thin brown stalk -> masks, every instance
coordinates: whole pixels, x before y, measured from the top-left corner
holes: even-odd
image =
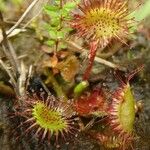
[[[105,65],[112,68],[118,69],[119,67],[119,66],[111,62],[106,60],[99,57],[95,57],[95,61],[97,61],[97,62]]]
[[[20,65],[18,64],[20,64],[18,60],[17,56],[13,47],[13,46],[9,40],[8,39],[9,50],[13,58],[15,65],[15,67],[18,74],[20,71]]]
[[[14,89],[18,88],[17,87],[16,81],[15,80],[12,74],[3,61],[0,59],[0,64],[7,73],[9,75],[12,86],[13,84]]]
[[[3,51],[7,58],[10,62],[13,68],[14,73],[15,77],[17,72],[19,75],[19,70],[18,72],[19,66],[18,67],[19,63],[17,61],[17,57],[15,52],[10,42],[8,41],[6,32],[5,28],[5,24],[3,20],[3,16],[1,11],[0,14],[0,25],[2,30],[3,40],[1,44],[1,45],[3,49]]]

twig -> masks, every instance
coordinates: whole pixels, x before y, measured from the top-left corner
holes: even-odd
[[[2,43],[0,43],[2,45],[3,51],[5,54],[7,58],[10,62],[13,68],[14,74],[15,76],[17,71],[18,73],[18,66],[19,62],[18,64],[16,57],[17,59],[17,57],[9,41],[8,41],[5,29],[5,24],[4,24],[2,12],[0,10],[0,24],[2,31],[3,39]]]
[[[42,8],[41,8],[36,15],[31,18],[27,23],[24,24],[26,25],[23,25],[22,29],[25,29],[33,20],[39,16],[42,11]],[[48,0],[47,0],[43,3],[45,4],[48,3]]]
[[[88,52],[88,50],[87,50],[82,47],[78,45],[74,42],[68,40],[64,41],[67,45],[75,49],[72,49],[76,52],[82,53],[80,52],[86,52],[84,51]]]
[[[33,72],[33,65],[29,65],[31,66],[28,68],[28,71],[26,81],[26,91],[28,87],[29,86],[31,77]]]
[[[39,0],[34,0],[29,6],[20,18],[13,27],[12,27],[8,30],[7,35],[9,35],[15,28],[19,26],[19,24],[23,21],[26,16],[30,11],[36,4]]]
[[[19,96],[23,96],[25,94],[26,88],[25,83],[26,85],[26,77],[27,73],[26,68],[23,62],[23,60],[20,65],[20,75],[17,81],[18,90],[19,92]]]
[[[119,67],[119,66],[109,61],[106,61],[106,60],[99,57],[95,57],[95,61],[99,62],[99,63],[103,64],[112,68],[118,69]]]
[[[121,41],[120,43],[118,43],[114,45],[111,46],[111,51],[106,53],[99,53],[96,55],[102,58],[106,58],[105,59],[110,57],[116,53],[116,51],[117,53],[119,49],[120,49],[122,45]]]
[[[43,81],[41,79],[41,82],[40,80],[41,84],[46,92],[47,92],[47,93],[50,97],[51,94],[49,90]]]
[[[41,11],[41,10],[33,17],[24,25],[23,25],[22,29],[24,29],[36,18],[40,15]]]
[[[1,65],[7,73],[9,75],[11,83],[13,86],[15,90],[17,87],[16,81],[15,80],[11,72],[10,73],[10,69],[9,71],[8,69],[4,62],[0,59],[0,63]]]
[[[99,63],[103,64],[112,68],[114,68],[117,69],[115,68],[119,69],[121,68],[117,65],[111,62],[104,59],[100,58],[96,56],[95,58],[95,62],[96,61]],[[80,53],[84,52],[88,52],[88,50],[83,48],[84,47],[82,47],[71,41],[65,41],[68,45],[73,47],[75,50],[75,51]]]
[[[9,49],[10,52],[13,58],[15,65],[16,71],[18,72],[15,72],[19,74],[20,72],[20,67],[18,59],[14,49],[10,41],[8,41]]]

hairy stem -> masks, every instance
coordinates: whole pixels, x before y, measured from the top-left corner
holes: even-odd
[[[97,50],[98,45],[98,41],[92,41],[94,42],[90,43],[90,47],[89,58],[89,62],[88,67],[87,67],[83,76],[83,80],[88,80],[92,69],[93,65]]]

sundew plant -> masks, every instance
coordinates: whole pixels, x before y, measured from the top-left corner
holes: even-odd
[[[95,148],[93,142],[99,147],[97,148],[124,150],[135,149],[138,145],[138,140],[143,141],[144,128],[142,135],[138,133],[137,127],[145,126],[137,123],[142,118],[144,97],[142,92],[144,87],[150,87],[148,83],[149,79],[145,74],[147,66],[149,42],[150,38],[149,23],[146,19],[149,17],[150,0],[145,1],[147,2],[132,0],[51,0],[40,1],[38,0],[28,1],[16,0],[8,1],[0,0],[0,71],[0,99],[5,102],[2,106],[8,109],[2,109],[2,113],[6,115],[7,121],[2,116],[2,124],[0,121],[0,131],[7,130],[8,134],[12,135],[9,140],[11,145],[16,148],[35,149],[64,149],[65,146],[69,149],[81,147],[78,142],[81,138],[82,145],[81,149],[85,149],[84,145],[89,145]],[[2,140],[2,149],[6,149],[5,145]],[[0,135],[6,134],[3,131]],[[87,142],[84,141],[86,136]],[[12,13],[9,9],[12,8]],[[140,85],[146,83],[146,85]]]

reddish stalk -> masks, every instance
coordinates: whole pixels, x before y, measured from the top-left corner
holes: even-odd
[[[83,76],[83,80],[88,80],[91,72],[94,61],[98,47],[98,42],[100,41],[96,40],[98,41],[94,41],[90,43],[90,49],[89,56],[89,60],[88,67],[87,67]]]

